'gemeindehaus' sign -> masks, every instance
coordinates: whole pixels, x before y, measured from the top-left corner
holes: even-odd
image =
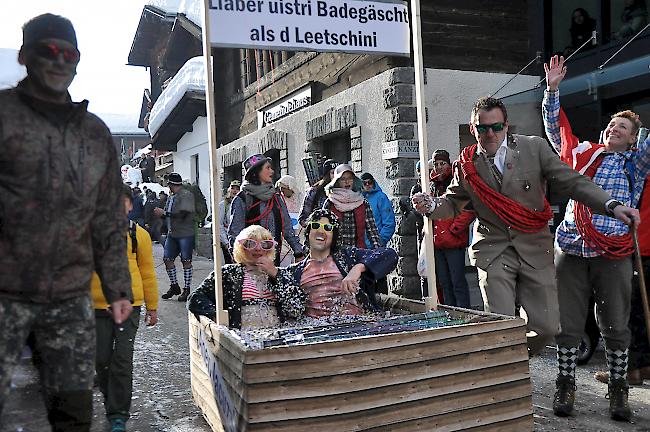
[[[210,37],[212,46],[311,51],[330,51],[375,54],[410,55],[410,35],[408,7],[400,1],[330,0],[210,0]]]

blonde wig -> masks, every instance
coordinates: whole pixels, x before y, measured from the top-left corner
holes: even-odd
[[[248,251],[240,244],[240,240],[251,239],[258,241],[267,240],[274,240],[272,234],[264,227],[257,225],[252,225],[243,229],[237,236],[234,243],[233,252],[233,257],[235,262],[244,264],[248,263],[249,259]],[[276,250],[274,248],[267,252],[268,258],[274,259]]]

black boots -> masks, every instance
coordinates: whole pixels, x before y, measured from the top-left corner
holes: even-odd
[[[166,293],[161,296],[164,299],[169,299],[173,296],[176,295],[181,294],[181,290],[180,286],[176,283],[177,284],[171,284],[169,289]]]
[[[180,302],[187,302],[187,301],[189,294],[189,289],[183,289],[182,294],[176,299]]]
[[[556,391],[553,403],[553,410],[556,416],[565,417],[572,414],[575,398],[575,393],[576,387],[574,378],[570,376],[565,376],[559,375],[556,380]]]
[[[609,410],[611,418],[618,421],[624,421],[629,422],[631,418],[631,411],[628,402],[628,395],[629,389],[627,381],[623,378],[617,378],[610,381],[608,385]]]

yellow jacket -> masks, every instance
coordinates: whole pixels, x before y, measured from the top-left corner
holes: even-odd
[[[127,232],[127,253],[130,272],[132,289],[134,301],[132,306],[137,306],[146,305],[147,310],[157,310],[158,296],[158,290],[154,267],[151,238],[147,231],[136,225],[137,253],[132,252],[132,241],[131,237]],[[108,305],[101,289],[101,283],[97,274],[93,273],[91,284],[91,290],[95,309],[106,309]]]

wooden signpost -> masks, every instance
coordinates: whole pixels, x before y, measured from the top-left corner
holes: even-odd
[[[212,229],[215,275],[216,323],[228,326],[227,312],[223,310],[220,243],[219,204],[221,198],[220,161],[217,155],[217,134],[215,120],[214,79],[211,58],[211,47],[256,48],[307,51],[328,51],[405,56],[411,56],[409,37],[411,28],[415,64],[420,166],[427,167],[428,154],[425,115],[424,85],[420,23],[420,0],[411,0],[413,18],[409,18],[408,9],[404,2],[397,0],[330,0],[314,2],[284,2],[280,0],[204,0],[204,18],[202,32],[206,79],[206,109],[208,125],[213,225]],[[437,298],[433,244],[433,230],[431,221],[427,220],[424,239],[427,263],[429,297],[425,298],[426,306],[434,310],[437,306]],[[421,182],[424,192],[429,190],[428,170],[423,169]]]

